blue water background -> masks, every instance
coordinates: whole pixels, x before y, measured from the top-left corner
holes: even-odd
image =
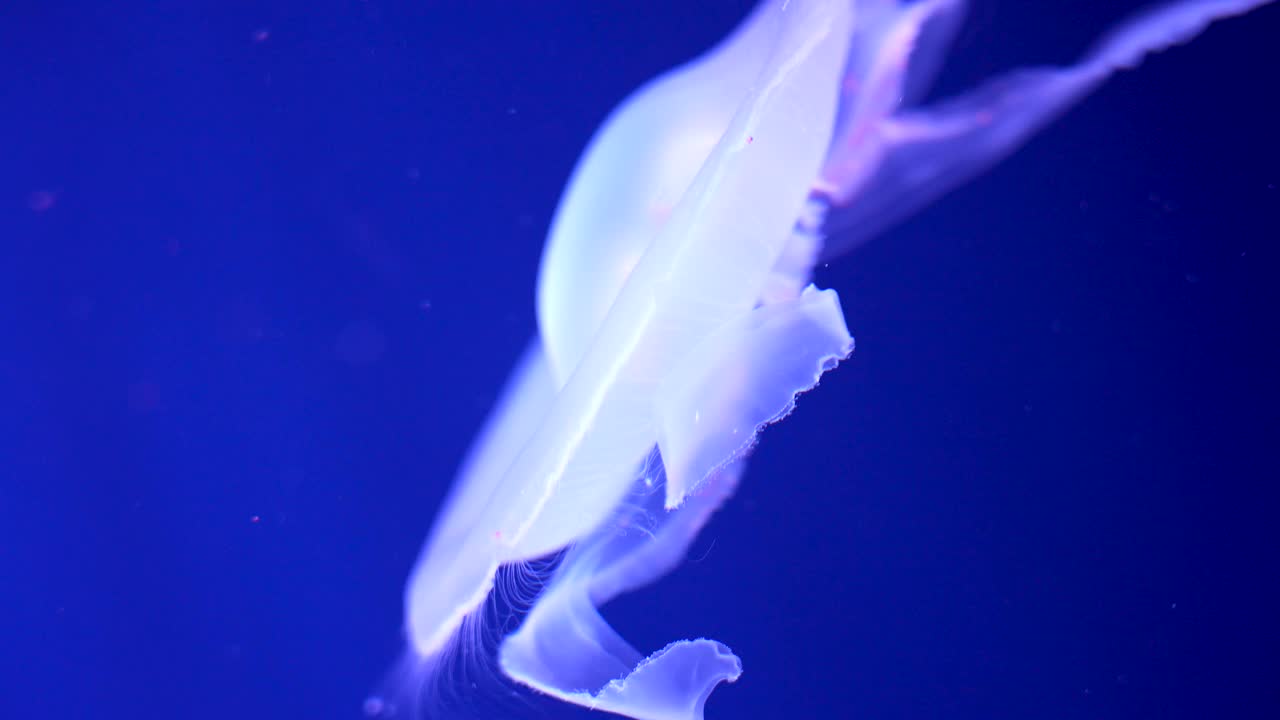
[[[173,719],[354,718],[400,648],[400,589],[458,461],[533,327],[532,287],[546,225],[579,150],[610,108],[639,83],[712,44],[745,12],[748,3],[329,0],[142,2],[9,3],[0,23],[0,718]],[[818,283],[839,290],[859,349],[784,423],[767,431],[741,489],[670,578],[608,607],[607,615],[645,651],[687,635],[719,638],[745,659],[742,679],[712,696],[708,718],[762,718],[1280,718],[1276,497],[1280,420],[1276,349],[1280,226],[1280,6],[1223,25],[1111,83],[999,168],[868,246],[818,271]],[[944,95],[1017,64],[1068,61],[1136,2],[978,0],[938,89]],[[533,717],[600,717],[535,701]]]

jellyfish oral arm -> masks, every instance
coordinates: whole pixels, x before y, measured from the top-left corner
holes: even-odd
[[[884,52],[880,60],[851,63],[837,127],[831,150],[815,189],[832,206],[825,227],[830,239],[823,253],[828,259],[860,245],[998,163],[1120,70],[1136,68],[1147,56],[1190,41],[1216,20],[1242,15],[1275,0],[1186,0],[1159,5],[1134,15],[1104,35],[1077,64],[1060,67],[1021,68],[993,78],[963,94],[926,105],[918,104],[938,58],[944,54],[957,18],[963,14],[963,0],[930,0],[907,5],[883,24],[891,41],[874,44]]]

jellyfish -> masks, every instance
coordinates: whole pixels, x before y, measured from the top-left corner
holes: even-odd
[[[561,700],[642,720],[698,720],[714,687],[738,679],[742,665],[726,645],[706,638],[680,640],[644,654],[606,623],[598,609],[612,598],[658,579],[680,563],[700,529],[733,493],[762,430],[792,412],[799,397],[852,352],[854,345],[836,292],[810,283],[814,264],[859,245],[995,163],[1117,71],[1136,67],[1147,54],[1190,40],[1216,19],[1245,13],[1271,0],[1184,0],[1155,7],[1118,25],[1072,66],[1019,69],[951,99],[922,103],[965,12],[965,0],[764,0],[719,46],[641,87],[606,120],[581,157],[554,217],[539,271],[536,301],[538,329],[462,466],[404,591],[408,656],[426,668],[447,660],[492,595],[501,570],[557,557],[516,628],[497,647],[497,663],[510,680]]]

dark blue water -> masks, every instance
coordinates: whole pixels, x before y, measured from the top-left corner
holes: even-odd
[[[399,649],[400,589],[455,466],[533,325],[533,278],[546,224],[580,148],[607,111],[638,83],[705,48],[733,25],[749,3],[372,0],[16,3],[0,15],[0,718],[353,718]],[[764,439],[741,489],[672,577],[607,609],[608,616],[646,652],[676,637],[714,636],[744,657],[744,677],[712,696],[709,718],[1280,718],[1276,497],[1280,420],[1276,344],[1280,229],[1280,6],[1232,21],[1116,80],[995,171],[818,275],[841,294],[859,350]],[[978,0],[939,90],[946,94],[1015,64],[1069,60],[1136,2]],[[534,702],[534,718],[594,716]]]

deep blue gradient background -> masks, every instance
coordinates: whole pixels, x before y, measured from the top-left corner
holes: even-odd
[[[711,45],[744,14],[749,3],[366,0],[125,2],[16,3],[0,15],[0,718],[354,718],[399,649],[400,589],[454,468],[534,324],[530,299],[544,230],[578,152],[609,109],[640,82]],[[841,294],[859,350],[764,439],[742,488],[671,578],[609,607],[608,616],[645,651],[687,635],[719,638],[744,657],[745,675],[712,696],[709,718],[1280,718],[1277,601],[1277,250],[1280,228],[1280,107],[1276,99],[1280,6],[1232,21],[1116,80],[995,171],[818,275]],[[1069,60],[1136,2],[978,0],[939,91],[955,91],[1015,64]],[[592,717],[584,712],[534,701],[533,717]]]

